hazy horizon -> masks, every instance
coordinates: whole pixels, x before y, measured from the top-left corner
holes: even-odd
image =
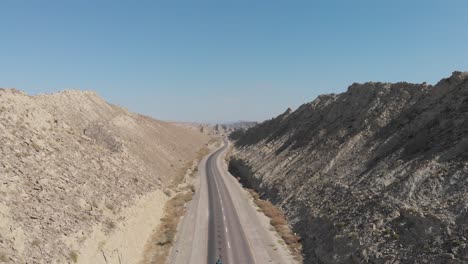
[[[107,101],[162,120],[185,122],[201,122],[262,121],[273,117],[290,107],[294,109],[322,94],[343,92],[351,83],[372,81],[391,82],[404,81],[417,83],[426,82],[433,84],[457,70],[468,70],[468,37],[466,33],[468,1],[394,1],[390,3],[378,3],[374,1],[336,1],[300,1],[296,2],[242,1],[223,3],[212,1],[193,2],[113,1],[47,2],[21,1],[3,1],[0,6],[3,13],[0,19],[1,48],[0,87],[13,87],[31,94],[54,92],[67,89],[94,90]]]

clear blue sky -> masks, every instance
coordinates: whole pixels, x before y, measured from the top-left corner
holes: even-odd
[[[288,107],[294,108],[305,102],[313,100],[319,94],[345,91],[352,82],[385,81],[435,82],[455,70],[468,70],[468,0],[433,1],[429,0],[383,1],[376,0],[310,1],[199,0],[187,1],[97,1],[46,1],[2,0],[0,6],[0,87],[14,87],[32,94],[56,91],[71,88],[95,90],[108,101],[124,106],[131,110],[167,120],[194,121],[262,120],[277,115]]]

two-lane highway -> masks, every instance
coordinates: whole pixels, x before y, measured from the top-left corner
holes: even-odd
[[[187,211],[178,229],[176,240],[169,257],[168,264],[215,264],[219,257],[224,264],[262,264],[266,263],[279,264],[288,264],[296,263],[284,244],[279,242],[281,238],[273,232],[268,218],[263,215],[254,204],[250,195],[245,191],[237,180],[228,173],[224,157],[230,143],[225,139],[223,146],[214,151],[201,161],[198,168],[198,182],[193,200],[188,204]]]
[[[225,263],[240,263],[251,264],[255,263],[251,251],[250,244],[245,235],[241,225],[232,200],[223,180],[219,169],[217,165],[217,161],[219,157],[227,147],[227,143],[225,146],[214,153],[208,159],[206,165],[207,180],[208,186],[209,208],[210,213],[209,220],[208,263],[216,263],[219,257]]]

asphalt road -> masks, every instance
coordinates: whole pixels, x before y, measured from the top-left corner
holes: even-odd
[[[200,163],[198,169],[199,176],[196,185],[196,191],[192,201],[188,204],[186,212],[178,228],[176,240],[169,257],[168,264],[215,264],[218,258],[222,258],[223,264],[262,264],[266,263],[279,264],[298,263],[293,258],[284,244],[279,242],[281,238],[272,229],[268,218],[261,213],[254,204],[251,197],[234,177],[228,173],[224,158],[229,142],[224,141],[224,145],[204,158]]]
[[[209,263],[215,263],[219,257],[225,263],[238,263],[251,264],[255,263],[251,251],[250,244],[245,235],[229,192],[222,178],[220,170],[217,165],[217,160],[222,152],[227,148],[227,143],[223,147],[208,157],[206,164],[207,181],[208,185],[209,209],[210,213],[209,218],[208,262]]]

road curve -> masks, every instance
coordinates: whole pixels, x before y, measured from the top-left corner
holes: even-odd
[[[224,145],[211,153],[200,162],[198,169],[198,181],[195,185],[196,191],[192,201],[187,206],[187,210],[179,226],[175,241],[168,260],[168,264],[215,264],[218,258],[222,258],[223,264],[297,264],[284,244],[279,242],[281,238],[273,232],[268,218],[262,214],[254,204],[250,195],[245,191],[237,180],[228,173],[226,164],[223,158],[230,143],[225,139]]]

